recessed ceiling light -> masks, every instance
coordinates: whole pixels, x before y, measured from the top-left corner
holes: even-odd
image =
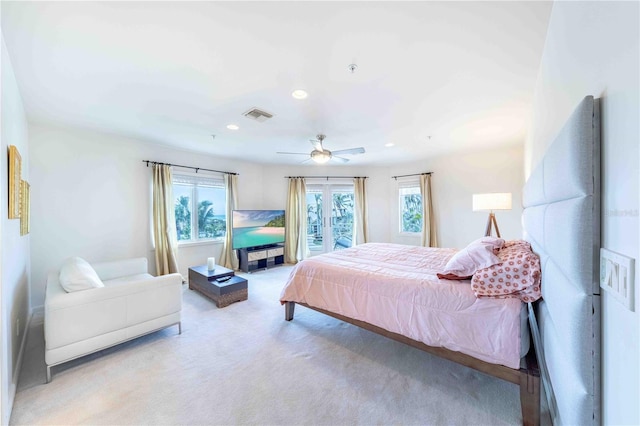
[[[235,124],[230,124],[226,126],[228,128],[226,129],[234,130],[238,130],[239,128],[239,126]]]
[[[392,147],[396,144],[392,143],[387,143],[383,146],[388,147]]]
[[[308,97],[308,93],[304,90],[300,89],[296,89],[298,90],[294,90],[291,95],[296,99],[300,99],[298,100],[304,99]]]

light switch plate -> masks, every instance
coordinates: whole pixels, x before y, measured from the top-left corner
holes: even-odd
[[[627,307],[629,310],[634,311],[634,296],[635,292],[634,283],[635,272],[634,270],[635,259],[601,248],[600,251],[600,287],[611,294],[615,298]]]

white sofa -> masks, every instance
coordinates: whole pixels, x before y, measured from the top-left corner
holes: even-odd
[[[147,273],[147,258],[135,258],[119,261],[91,264],[103,286],[79,291],[67,292],[60,281],[60,271],[51,272],[48,276],[45,300],[45,360],[47,367],[47,382],[51,381],[51,367],[100,350],[173,325],[178,325],[178,330],[181,334],[182,278],[178,273],[155,277]],[[67,288],[66,276],[64,284]]]

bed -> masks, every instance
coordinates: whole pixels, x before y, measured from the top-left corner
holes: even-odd
[[[439,280],[435,275],[456,251],[449,249],[435,249],[384,244],[367,244],[305,260],[296,266],[281,295],[287,321],[293,320],[295,304],[309,308],[496,377],[519,385],[523,424],[538,424],[540,420],[540,373],[554,422],[570,424],[597,424],[599,420],[598,398],[599,380],[599,309],[596,273],[599,245],[599,130],[598,103],[590,96],[583,100],[549,149],[537,169],[533,172],[524,189],[524,236],[541,260],[543,301],[525,304],[518,299],[476,299],[468,281]],[[535,345],[529,345],[531,334]]]
[[[393,339],[519,385],[524,424],[539,424],[539,374],[533,350],[529,351],[529,338],[525,305],[518,298],[477,298],[471,288],[470,280],[447,280],[438,278],[437,273],[444,270],[449,259],[457,252],[453,249],[440,249],[380,243],[369,243],[307,259],[294,268],[281,295],[281,300],[285,305],[285,319],[292,320],[296,303]]]

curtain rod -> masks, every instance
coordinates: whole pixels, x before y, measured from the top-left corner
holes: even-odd
[[[222,171],[210,169],[196,167],[190,166],[186,166],[174,164],[159,162],[148,160],[142,160],[143,163],[146,163],[147,168],[148,167],[150,163],[154,165],[166,165],[176,167],[186,168],[193,169],[198,173],[199,170],[203,170],[206,171],[232,175],[239,175],[238,173],[232,172]]]
[[[342,179],[357,178],[361,178],[366,179],[369,177],[365,176],[286,176],[283,178],[295,178],[316,179]]]
[[[432,172],[422,172],[424,173],[420,173],[410,174],[404,175],[392,176],[392,178],[397,180],[397,178],[413,176],[426,175],[430,175],[434,173]]]

